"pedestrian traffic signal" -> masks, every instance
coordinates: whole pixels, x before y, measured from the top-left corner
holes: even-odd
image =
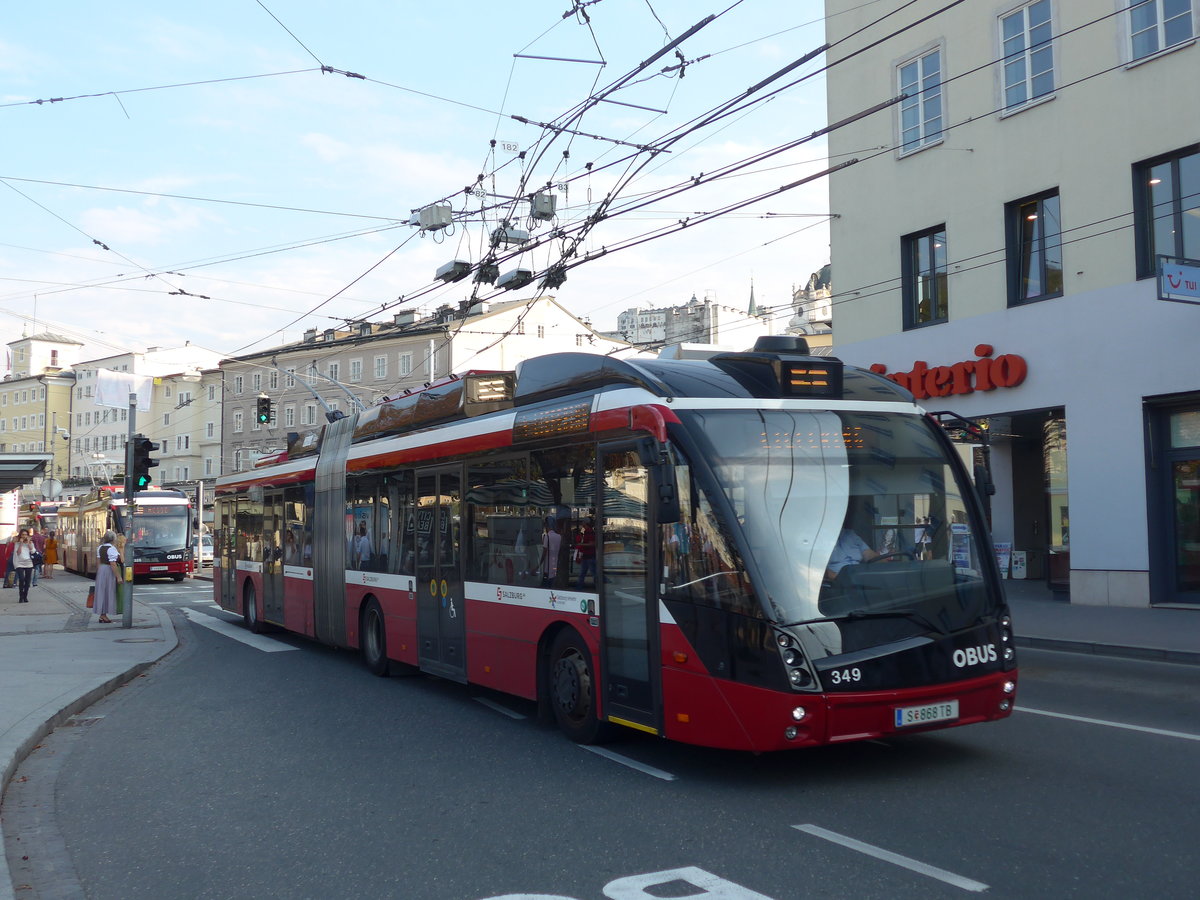
[[[260,424],[269,424],[271,417],[271,401],[269,397],[262,395],[257,398],[256,421]]]
[[[150,469],[159,465],[157,460],[151,458],[151,453],[158,450],[160,445],[141,434],[133,436],[132,461],[132,481],[134,490],[146,490],[151,484]]]

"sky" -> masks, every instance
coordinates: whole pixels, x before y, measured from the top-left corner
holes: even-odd
[[[203,4],[62,1],[6,8],[0,49],[0,337],[50,330],[84,342],[84,358],[187,343],[228,355],[276,346],[348,321],[388,321],[401,310],[429,311],[473,297],[473,281],[443,284],[433,274],[451,259],[479,262],[502,219],[545,242],[499,264],[541,272],[570,252],[566,282],[551,292],[568,309],[606,331],[626,308],[683,304],[694,294],[745,311],[753,284],[757,305],[788,313],[792,290],[828,261],[828,196],[824,178],[779,191],[826,168],[824,140],[815,139],[772,153],[718,179],[724,168],[807,137],[826,124],[822,57],[809,61],[713,121],[701,118],[822,44],[822,0],[721,0],[711,7],[691,0],[525,0],[519,4],[409,2],[405,0],[211,0]],[[455,224],[429,233],[407,224],[415,211],[439,202],[451,204]],[[543,188],[555,195],[555,219],[531,220],[523,197]],[[711,15],[716,17],[648,66],[638,67]],[[535,295],[532,285],[501,296],[506,300]],[[761,198],[706,222],[702,215]],[[497,293],[483,284],[475,299]]]

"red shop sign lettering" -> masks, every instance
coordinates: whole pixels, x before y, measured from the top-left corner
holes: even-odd
[[[973,349],[979,359],[960,362],[947,366],[929,367],[925,361],[916,360],[910,372],[888,373],[886,365],[877,363],[870,366],[870,371],[880,374],[911,391],[916,399],[968,394],[978,391],[1017,387],[1024,381],[1029,367],[1024,357],[1014,354],[1005,354],[992,358],[994,348],[988,344],[980,344]]]

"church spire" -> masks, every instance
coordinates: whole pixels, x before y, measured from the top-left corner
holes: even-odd
[[[748,315],[754,317],[759,316],[755,298],[753,276],[751,279],[749,304],[748,311]]]

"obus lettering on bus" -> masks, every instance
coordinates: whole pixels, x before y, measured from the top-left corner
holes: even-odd
[[[877,363],[870,366],[870,371],[884,376],[912,392],[916,399],[967,394],[977,391],[990,391],[998,387],[1011,388],[1020,385],[1028,374],[1028,365],[1024,358],[1015,354],[1004,354],[992,359],[994,348],[987,344],[980,344],[973,349],[979,359],[960,362],[947,366],[929,367],[925,361],[917,360],[909,372],[888,373],[886,364]]]
[[[976,646],[955,650],[952,657],[955,666],[960,668],[997,661],[998,657],[996,648],[994,644]]]

